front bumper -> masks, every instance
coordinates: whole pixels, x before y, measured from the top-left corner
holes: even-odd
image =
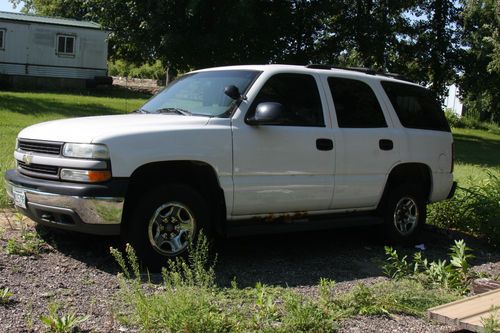
[[[25,176],[14,170],[8,170],[5,175],[5,181],[8,196],[14,200],[14,192],[24,194],[26,208],[16,206],[21,212],[38,223],[51,227],[93,234],[108,235],[118,235],[120,231],[124,201],[128,183],[127,179],[114,179],[103,184],[83,184],[37,179]]]

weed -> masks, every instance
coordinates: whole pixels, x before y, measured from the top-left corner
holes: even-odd
[[[324,303],[325,304],[330,303],[333,297],[333,293],[335,285],[335,281],[333,280],[328,279],[324,278],[320,278],[319,286],[318,291],[319,289],[320,302]]]
[[[21,234],[21,240],[11,239],[7,240],[6,249],[7,254],[11,254],[23,256],[35,256],[39,255],[42,249],[44,242],[39,236],[36,232],[28,231],[24,230]]]
[[[284,299],[283,306],[284,313],[280,320],[282,324],[281,331],[286,332],[331,332],[335,331],[337,318],[326,308],[307,297],[291,292],[287,292],[283,298]]]
[[[499,310],[500,308],[493,306],[492,306],[490,310],[489,315],[486,317],[481,318],[481,324],[482,322],[484,328],[483,332],[486,333],[493,333],[500,332],[500,323]]]
[[[459,295],[444,289],[428,287],[421,284],[418,280],[399,280],[383,281],[370,286],[362,284],[358,285],[350,291],[337,297],[334,301],[335,306],[337,306],[343,317],[347,317],[355,315],[386,315],[394,313],[406,314],[416,316],[424,316],[428,308],[453,301],[459,298]]]
[[[275,321],[278,317],[278,311],[276,301],[273,296],[273,295],[268,292],[266,286],[259,282],[255,285],[255,292],[256,296],[254,316],[253,316],[255,323],[259,326],[268,324]]]
[[[33,317],[33,302],[31,299],[26,306],[24,313],[25,313],[25,322],[28,332],[32,332],[34,324]]]
[[[254,288],[239,289],[234,278],[229,288],[220,288],[215,283],[214,263],[209,259],[207,242],[201,237],[196,244],[190,245],[190,255],[187,260],[179,259],[169,261],[167,268],[162,270],[163,284],[155,287],[141,280],[138,261],[134,251],[130,246],[126,247],[125,255],[114,249],[110,250],[122,269],[120,276],[120,288],[117,301],[118,307],[113,311],[117,319],[124,324],[139,327],[142,331],[153,332],[330,332],[335,330],[338,321],[355,315],[387,315],[391,313],[400,313],[422,316],[429,307],[455,300],[459,296],[445,289],[422,285],[419,280],[398,280],[382,282],[371,286],[359,285],[347,293],[339,295],[334,294],[335,281],[321,278],[318,285],[319,298],[307,297],[289,289],[257,283]]]
[[[6,304],[10,302],[13,295],[13,293],[8,289],[10,288],[6,287],[4,288],[0,288],[0,304]]]
[[[450,261],[441,260],[430,262],[422,256],[420,252],[415,253],[411,262],[407,261],[407,256],[400,257],[395,249],[389,247],[385,247],[388,262],[383,267],[383,272],[389,277],[397,280],[405,278],[412,279],[417,279],[427,285],[439,286],[462,293],[467,293],[471,282],[475,275],[469,268],[469,261],[474,257],[469,253],[471,249],[467,247],[464,241],[455,241],[454,245],[450,248]]]
[[[77,316],[75,312],[67,314],[60,314],[59,305],[54,303],[49,305],[49,314],[46,316],[41,316],[40,319],[43,324],[52,332],[57,333],[68,333],[74,331],[75,328],[82,323],[88,320],[89,316]]]
[[[181,258],[168,261],[168,269],[162,269],[164,284],[160,292],[147,293],[142,286],[138,261],[134,251],[131,246],[127,244],[125,257],[117,250],[111,248],[111,252],[117,261],[123,272],[120,280],[122,301],[129,305],[131,309],[125,309],[118,315],[119,319],[126,323],[138,324],[146,331],[165,331],[214,332],[222,332],[229,331],[232,325],[227,319],[223,312],[219,310],[217,298],[214,289],[214,275],[213,264],[209,263],[208,243],[205,237],[200,236],[195,244],[190,245],[190,253],[187,261]]]

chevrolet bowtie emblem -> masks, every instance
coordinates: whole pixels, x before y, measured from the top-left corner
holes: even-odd
[[[25,164],[30,165],[32,161],[33,157],[33,154],[32,153],[28,153],[22,156],[24,157],[22,159]]]

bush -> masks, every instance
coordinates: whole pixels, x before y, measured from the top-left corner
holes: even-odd
[[[117,76],[133,78],[150,79],[163,79],[165,76],[165,69],[160,60],[158,60],[152,64],[146,63],[138,66],[132,63],[127,62],[123,60],[115,60],[108,63],[109,71],[109,75],[113,76]]]
[[[458,230],[484,238],[490,243],[497,246],[500,244],[500,178],[491,172],[487,172],[487,178],[480,181],[475,181],[469,180],[468,187],[458,187],[454,197],[449,200],[443,201],[433,204],[428,207],[428,221],[432,224],[444,228],[449,228]]]
[[[475,118],[470,117],[466,116],[459,116],[450,109],[445,109],[445,115],[451,128],[457,128],[472,129],[483,130],[488,131],[496,133],[500,133],[500,128],[497,124],[489,122],[483,122]]]

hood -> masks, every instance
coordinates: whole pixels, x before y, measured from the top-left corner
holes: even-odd
[[[148,132],[166,131],[170,129],[174,130],[204,126],[209,122],[209,117],[158,114],[127,114],[123,115],[88,117],[58,120],[41,123],[26,128],[21,131],[18,136],[19,138],[39,140],[82,143],[101,142],[107,138],[111,138],[115,136],[122,136],[125,134],[134,134]]]

